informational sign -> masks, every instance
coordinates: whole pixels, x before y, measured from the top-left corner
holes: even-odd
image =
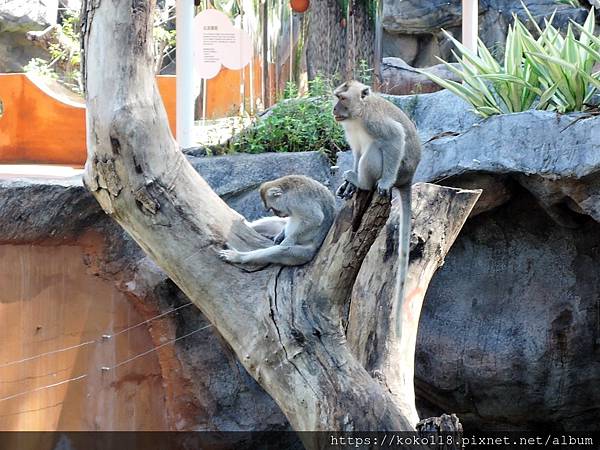
[[[197,71],[200,78],[207,79],[215,77],[220,71],[222,66],[235,70],[243,69],[250,61],[252,56],[252,43],[248,34],[242,30],[234,26],[230,18],[225,14],[214,9],[208,9],[195,16],[194,23],[194,30],[196,38],[196,54],[195,58]]]

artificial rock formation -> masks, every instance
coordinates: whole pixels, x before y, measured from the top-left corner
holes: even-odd
[[[382,75],[383,83],[380,88],[380,92],[393,95],[400,95],[430,93],[441,90],[442,88],[425,75],[419,72],[400,58],[394,57],[388,57],[383,59],[382,68]],[[456,81],[460,81],[457,75],[452,72],[443,64],[436,65],[422,69],[441,78]]]
[[[432,94],[390,98],[407,111],[417,123],[424,145],[423,158],[416,175],[417,180],[436,181],[458,187],[483,189],[482,195],[444,265],[435,276],[427,295],[417,343],[417,397],[425,417],[449,410],[459,414],[466,430],[515,429],[535,429],[542,426],[557,430],[598,429],[595,419],[600,411],[600,397],[586,387],[598,382],[600,371],[598,360],[600,329],[597,322],[599,290],[600,176],[600,116],[583,113],[566,115],[537,111],[498,116],[482,120],[469,111],[469,106],[446,90]],[[342,155],[339,165],[342,172],[349,163],[350,157]]]
[[[393,0],[385,0],[383,11],[384,42],[383,57],[398,57],[415,67],[425,67],[437,64],[436,56],[449,60],[453,46],[441,32],[442,27],[459,39],[461,35],[462,9],[460,0],[430,0],[426,1],[408,0],[400,2]],[[504,43],[508,27],[512,20],[512,14],[516,13],[523,19],[527,19],[520,2],[509,0],[481,0],[479,4],[479,30],[481,39],[490,49]],[[543,17],[549,17],[556,8],[557,12],[554,23],[561,28],[566,27],[570,19],[580,22],[584,20],[588,10],[560,4],[553,0],[533,1],[526,0],[524,3],[538,21],[543,21]]]
[[[597,193],[600,168],[600,118],[584,114],[562,116],[546,112],[527,112],[482,120],[469,111],[469,106],[448,92],[392,98],[414,118],[424,144],[423,162],[417,174],[418,181],[437,181],[462,188],[483,188],[482,196],[427,291],[419,328],[415,369],[417,404],[421,418],[447,412],[457,412],[467,431],[511,428],[532,429],[541,424],[563,429],[596,429],[600,405],[596,390],[588,388],[598,383],[598,326],[596,322],[600,289]],[[3,244],[80,245],[89,271],[117,285],[141,310],[145,319],[186,303],[184,295],[101,210],[77,179],[12,179],[0,183],[0,213]],[[175,343],[174,350],[180,368],[174,371],[172,354],[161,355],[166,384],[182,386],[180,391],[168,393],[167,407],[183,429],[228,430],[287,429],[287,422],[281,411],[245,371],[223,340],[211,329]],[[250,155],[188,159],[218,194],[237,210],[251,219],[263,214],[255,189],[262,181],[299,171],[335,187],[351,155],[340,154],[339,168],[332,176],[327,159],[317,153]],[[157,321],[150,331],[157,345],[167,329],[170,337],[182,336],[208,323],[196,309],[185,309]],[[413,239],[413,253],[419,251],[418,239]]]
[[[27,32],[34,31],[40,31],[52,25],[56,24],[58,12],[58,1],[42,1],[10,0],[0,4],[0,72],[21,72],[32,58],[43,58],[48,59],[48,52],[33,43],[27,38]]]

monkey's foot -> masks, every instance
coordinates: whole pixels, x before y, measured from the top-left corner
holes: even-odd
[[[336,195],[341,198],[344,198],[344,194],[347,187],[349,183],[346,181],[344,181],[339,187],[336,192]]]
[[[240,253],[236,250],[232,249],[225,249],[219,251],[219,258],[229,263],[241,263],[241,257]]]
[[[337,196],[343,199],[351,199],[355,193],[356,192],[356,188],[353,184],[348,181],[344,181],[344,182],[338,189],[336,193]]]
[[[392,190],[391,186],[390,188],[383,187],[380,185],[378,185],[377,188],[377,192],[379,195],[388,199],[391,199],[392,195]]]

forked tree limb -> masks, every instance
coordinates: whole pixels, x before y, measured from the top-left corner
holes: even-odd
[[[413,186],[412,195],[413,212],[410,260],[404,298],[399,298],[398,265],[399,232],[401,219],[400,192],[394,189],[391,213],[362,264],[353,288],[349,311],[347,334],[348,343],[355,355],[364,367],[389,390],[398,406],[415,426],[419,420],[415,405],[414,382],[414,358],[419,319],[426,290],[433,275],[440,266],[481,193],[481,190],[462,190],[420,183]]]
[[[251,272],[225,263],[219,259],[218,252],[227,241],[240,250],[263,247],[269,243],[244,225],[243,219],[223,202],[184,158],[170,132],[165,111],[155,85],[152,61],[152,2],[138,0],[88,1],[84,2],[83,28],[85,56],[84,72],[87,104],[87,141],[88,153],[84,181],[104,210],[116,220],[199,308],[232,348],[246,369],[277,402],[295,430],[414,430],[415,422],[387,387],[375,380],[347,345],[342,315],[365,257],[387,219],[389,207],[382,199],[371,200],[368,193],[362,193],[343,208],[318,255],[312,263],[296,268],[272,266]],[[416,187],[416,193],[425,188],[419,208],[425,210],[439,198],[450,197],[450,189],[438,187]],[[467,206],[455,209],[459,217],[443,217],[441,223],[459,229],[468,214]],[[460,204],[455,199],[449,198],[445,205]]]

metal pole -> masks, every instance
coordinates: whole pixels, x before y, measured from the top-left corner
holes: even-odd
[[[382,22],[383,10],[383,0],[377,0],[376,5],[375,30],[374,60],[374,73],[373,86],[375,90],[380,90],[383,83],[382,65],[383,53],[382,49],[383,33],[383,26]]]
[[[193,135],[194,117],[194,83],[193,79],[194,35],[193,30],[194,8],[194,0],[177,0],[176,5],[176,129],[176,136],[179,146],[184,149],[193,147],[194,143]]]
[[[293,15],[293,11],[290,5],[290,13],[289,11],[290,16],[289,27],[290,45],[289,68],[289,82],[292,83],[293,81],[293,71],[294,49],[294,40]]]
[[[202,79],[202,123],[203,127],[206,123],[207,111],[207,104],[208,90],[207,92],[208,84],[208,80],[206,79]],[[207,0],[203,0],[203,6],[202,11],[206,10],[208,7]]]
[[[265,109],[271,106],[270,101],[270,90],[269,67],[269,47],[268,24],[268,0],[263,0],[262,9],[262,84],[263,106]]]
[[[462,38],[463,44],[470,50],[475,51],[477,50],[478,28],[478,0],[463,0],[462,4],[463,8],[462,23]]]

